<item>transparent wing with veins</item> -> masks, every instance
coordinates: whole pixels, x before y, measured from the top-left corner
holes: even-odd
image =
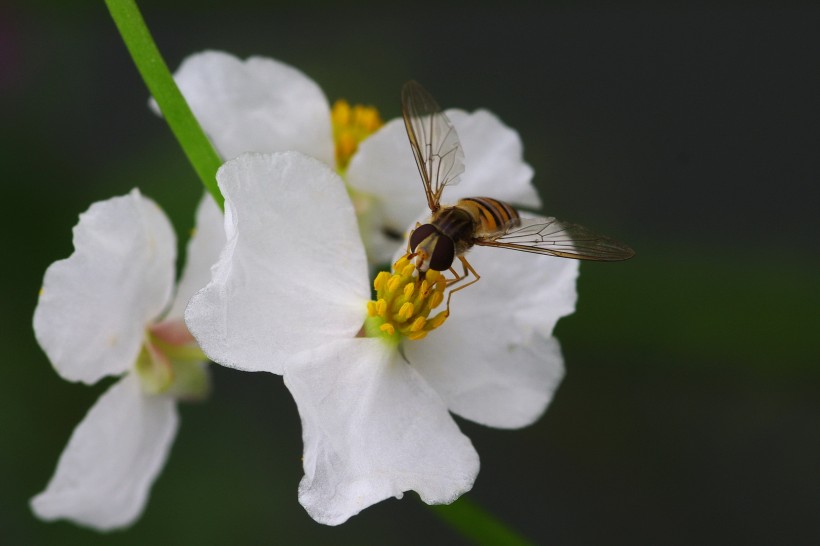
[[[464,169],[463,154],[457,133],[451,122],[441,110],[435,100],[421,85],[414,81],[409,81],[404,85],[401,95],[403,116],[407,133],[418,169],[423,182],[429,208],[433,213],[439,209],[442,192],[447,185],[456,185]]]
[[[634,251],[628,246],[616,240],[599,234],[583,226],[549,217],[545,218],[523,218],[518,222],[510,223],[502,234],[474,239],[474,245],[489,246],[575,259],[603,261],[616,261],[625,260],[634,256]]]

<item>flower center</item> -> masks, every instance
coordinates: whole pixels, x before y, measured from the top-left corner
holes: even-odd
[[[431,311],[443,302],[446,280],[440,272],[429,270],[423,274],[417,274],[415,267],[405,255],[393,264],[393,274],[383,271],[378,274],[374,281],[376,299],[367,303],[368,317],[365,322],[365,332],[368,337],[382,337],[387,340],[398,343],[405,337],[414,340],[421,339],[444,322],[449,314],[445,310],[428,319]]]
[[[341,171],[345,170],[351,158],[356,151],[360,142],[369,136],[384,124],[376,108],[357,104],[353,106],[343,99],[338,99],[333,106],[331,114],[335,147],[335,151],[337,168]]]
[[[194,399],[204,398],[209,392],[209,379],[204,364],[207,359],[181,320],[161,322],[150,326],[146,331],[144,341],[136,362],[135,367],[140,380],[143,392],[147,394],[168,394],[177,398]]]

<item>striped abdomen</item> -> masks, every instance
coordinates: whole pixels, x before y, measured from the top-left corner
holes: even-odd
[[[475,237],[487,237],[504,233],[511,223],[519,223],[519,214],[511,205],[495,199],[486,197],[472,197],[462,199],[457,202],[456,207],[463,209],[470,213],[476,223],[473,235]]]

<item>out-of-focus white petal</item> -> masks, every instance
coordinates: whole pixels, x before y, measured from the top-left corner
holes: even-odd
[[[74,230],[74,252],[69,258],[53,263],[46,271],[42,290],[34,316],[34,327],[36,338],[59,374],[65,379],[93,383],[103,376],[122,373],[133,364],[139,351],[147,324],[158,316],[169,303],[173,286],[176,248],[175,235],[167,218],[154,202],[144,197],[136,189],[127,195],[95,203],[83,214]]]
[[[411,363],[439,393],[453,412],[472,421],[499,428],[517,428],[534,422],[545,410],[564,373],[563,360],[558,342],[550,336],[558,318],[574,312],[578,261],[492,248],[475,247],[466,257],[481,276],[479,281],[454,295],[451,302],[451,315],[445,324],[419,342],[405,341],[405,351]]]
[[[45,490],[31,500],[31,507],[38,517],[45,520],[67,519],[100,530],[107,530],[131,525],[142,512],[151,486],[163,467],[177,430],[178,420],[175,403],[171,397],[145,395],[141,392],[139,382],[135,374],[128,374],[102,395],[73,433],[59,460],[55,473]]]
[[[362,326],[370,293],[367,276],[367,265],[352,205],[341,179],[325,165],[316,160],[295,152],[275,154],[245,154],[223,165],[216,176],[225,199],[225,225],[227,243],[213,272],[211,282],[191,299],[185,315],[186,323],[204,351],[211,359],[224,365],[245,370],[281,373],[283,362],[295,353],[312,347],[329,339],[353,338]]]
[[[360,338],[330,343],[304,355],[303,362],[286,365],[284,380],[297,402],[303,426],[305,475],[299,487],[299,500],[317,522],[332,525],[340,524],[370,505],[390,497],[401,497],[404,491],[415,490],[427,504],[447,504],[471,488],[479,468],[478,456],[468,438],[461,433],[439,397],[412,368],[381,340]]]
[[[523,145],[517,132],[504,124],[498,117],[486,110],[480,110],[470,113],[452,108],[446,112],[458,132],[465,155],[465,170],[458,185],[447,188],[447,202],[454,202],[461,198],[473,196],[488,196],[517,205],[538,208],[542,205],[536,190],[532,184],[533,170],[523,159]]]
[[[187,245],[186,263],[179,281],[175,298],[171,308],[165,319],[169,320],[182,319],[188,302],[195,292],[205,287],[210,280],[210,269],[216,262],[225,243],[224,216],[212,197],[206,192],[201,199],[196,212],[195,229]]]
[[[296,150],[318,159],[329,165],[335,164],[329,103],[319,86],[302,72],[288,65],[269,58],[253,57],[243,61],[227,53],[216,51],[206,51],[187,57],[175,74],[175,80],[193,112],[223,158],[230,159],[243,152],[270,152]]]
[[[453,109],[445,111],[458,133],[464,153],[465,169],[457,185],[447,187],[442,198],[442,204],[453,204],[460,198],[472,196],[488,196],[515,204],[536,207],[540,206],[540,201],[532,184],[532,168],[523,161],[523,148],[518,134],[488,111],[481,110],[471,113]],[[385,224],[401,234],[427,206],[422,182],[416,166],[402,119],[394,119],[361,143],[348,168],[347,181],[353,188],[376,196],[385,211]]]
[[[427,207],[423,184],[416,166],[402,119],[394,119],[386,124],[380,129],[361,143],[356,153],[352,158],[346,174],[346,180],[352,187],[375,197],[383,208],[385,225],[398,233],[403,233],[420,212]]]

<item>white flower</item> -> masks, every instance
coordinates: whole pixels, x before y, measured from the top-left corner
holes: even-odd
[[[297,402],[303,425],[305,475],[299,487],[299,499],[313,518],[325,524],[339,524],[376,502],[414,489],[426,503],[449,503],[471,488],[479,468],[478,456],[468,438],[461,433],[449,412],[486,425],[510,429],[530,424],[543,413],[564,373],[560,347],[550,334],[558,318],[574,311],[577,262],[490,248],[475,248],[469,259],[482,276],[481,281],[454,296],[450,316],[442,325],[440,316],[419,319],[417,309],[440,302],[440,293],[408,310],[407,319],[414,325],[432,330],[425,338],[398,343],[392,324],[377,328],[387,304],[372,303],[364,249],[358,233],[354,210],[337,175],[317,161],[296,153],[276,154],[244,154],[222,166],[216,177],[225,199],[226,246],[212,272],[212,281],[192,298],[184,316],[190,330],[210,359],[236,369],[280,373]],[[408,296],[405,277],[387,284],[397,297]],[[364,330],[375,337],[360,337]]]
[[[130,525],[142,513],[151,486],[165,462],[179,423],[174,399],[205,395],[208,383],[203,357],[181,318],[189,296],[208,282],[210,265],[214,263],[225,240],[221,213],[210,197],[205,196],[197,211],[198,232],[188,245],[188,262],[173,301],[176,238],[171,225],[159,206],[136,191],[91,205],[74,229],[74,252],[69,258],[55,262],[47,269],[33,322],[36,338],[59,374],[66,380],[93,384],[107,375],[122,376],[98,400],[71,436],[46,489],[32,499],[31,506],[38,517],[47,520],[64,518],[102,531]]]
[[[533,169],[523,161],[523,146],[517,133],[505,125],[491,112],[481,109],[471,113],[449,108],[445,113],[455,127],[464,155],[465,168],[457,185],[447,187],[442,202],[451,204],[464,197],[487,196],[516,205],[538,208],[542,205],[532,182]],[[346,174],[347,183],[356,190],[371,196],[382,210],[380,232],[385,230],[402,233],[417,220],[421,211],[427,211],[427,203],[418,169],[414,161],[403,119],[394,119],[360,144],[357,153],[352,158]],[[385,261],[393,254],[379,255]]]
[[[329,103],[319,86],[299,70],[276,60],[260,57],[251,57],[244,61],[224,52],[206,51],[187,57],[173,76],[195,116],[221,156],[230,159],[243,152],[267,152],[295,150],[316,158],[330,165],[334,165],[334,147]]]
[[[299,151],[315,158],[338,170],[352,189],[361,231],[371,263],[382,264],[390,260],[397,243],[395,234],[401,234],[426,206],[421,183],[401,118],[393,120],[362,141],[352,155],[349,166],[337,165],[333,153],[345,144],[335,139],[331,119],[347,118],[334,108],[334,117],[327,99],[316,83],[299,70],[273,59],[252,57],[244,61],[224,52],[208,51],[187,57],[175,74],[175,79],[193,112],[223,158],[230,159],[243,152]],[[531,182],[532,170],[524,161],[522,145],[518,134],[485,109],[470,113],[450,108],[446,113],[458,131],[468,164],[460,185],[448,189],[445,198],[452,203],[461,197],[486,195],[517,205],[538,208],[541,202]]]

